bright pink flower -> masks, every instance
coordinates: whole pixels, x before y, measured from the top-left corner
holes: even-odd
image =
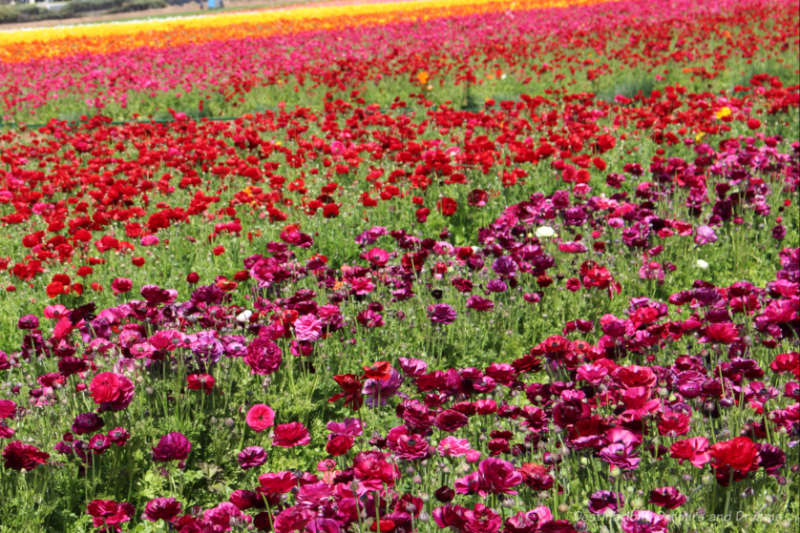
[[[266,404],[256,404],[250,408],[246,416],[246,424],[252,429],[257,432],[263,431],[270,427],[272,427],[274,423],[274,410]]]

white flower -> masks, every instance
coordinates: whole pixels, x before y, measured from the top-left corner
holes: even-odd
[[[700,259],[699,258],[696,262],[697,269],[698,268],[705,270],[709,268],[709,263],[704,260]]]
[[[555,232],[553,228],[549,226],[541,226],[536,229],[535,234],[538,238],[549,238],[554,236]]]
[[[237,323],[238,322],[243,324],[248,322],[253,313],[251,310],[244,310],[236,316]]]

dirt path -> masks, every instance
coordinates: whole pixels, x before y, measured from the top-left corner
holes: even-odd
[[[161,17],[229,13],[239,11],[273,9],[304,6],[324,6],[347,5],[369,3],[382,3],[395,0],[263,0],[224,0],[224,9],[206,10],[207,0],[201,1],[196,0],[188,2],[182,5],[173,5],[165,8],[142,11],[132,13],[87,15],[75,18],[46,20],[23,23],[5,24],[0,25],[0,31],[16,30],[30,28],[40,28],[75,25],[98,22],[123,21],[129,21],[145,19],[156,16]]]

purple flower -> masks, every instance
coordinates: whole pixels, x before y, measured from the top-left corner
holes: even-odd
[[[72,425],[72,432],[78,435],[87,434],[97,431],[103,427],[104,423],[103,419],[94,412],[86,412],[88,413],[83,413],[76,416]]]
[[[492,265],[492,269],[499,275],[505,277],[510,277],[514,275],[517,269],[517,265],[511,257],[507,256],[501,256],[494,261]]]
[[[237,456],[237,460],[241,468],[245,470],[262,465],[267,460],[267,455],[264,449],[259,446],[251,446],[242,450]]]
[[[456,311],[449,304],[437,304],[428,306],[427,313],[430,320],[434,323],[445,324],[449,324],[455,321],[457,317]]]
[[[508,288],[507,284],[503,281],[499,279],[493,279],[488,282],[486,287],[487,291],[492,292],[500,293],[505,292]]]
[[[589,499],[588,508],[591,513],[596,514],[601,514],[609,509],[615,513],[617,512],[618,508],[624,501],[622,494],[606,490],[602,490],[592,493]]]
[[[378,400],[380,400],[380,405],[385,405],[387,399],[393,396],[398,390],[403,381],[402,375],[393,368],[390,377],[385,380],[367,379],[364,384],[362,392],[366,397],[366,402],[369,407],[374,407]]]
[[[695,243],[699,245],[703,245],[715,242],[717,240],[717,236],[714,231],[710,226],[706,225],[701,225],[696,230],[696,234],[694,239]]]
[[[178,460],[182,461],[187,458],[191,449],[191,443],[182,433],[174,432],[163,436],[160,440],[157,446],[152,449],[153,460],[159,462],[166,462],[172,460]]]
[[[39,327],[39,320],[35,315],[31,314],[27,314],[19,318],[18,323],[18,328],[24,330],[31,330],[35,329]]]

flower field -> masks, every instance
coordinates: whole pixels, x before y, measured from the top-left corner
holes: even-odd
[[[556,1],[431,0],[296,8],[0,33],[0,295],[0,532],[435,532],[492,533],[797,531],[800,512],[800,121],[800,13],[796,2],[781,0]]]

